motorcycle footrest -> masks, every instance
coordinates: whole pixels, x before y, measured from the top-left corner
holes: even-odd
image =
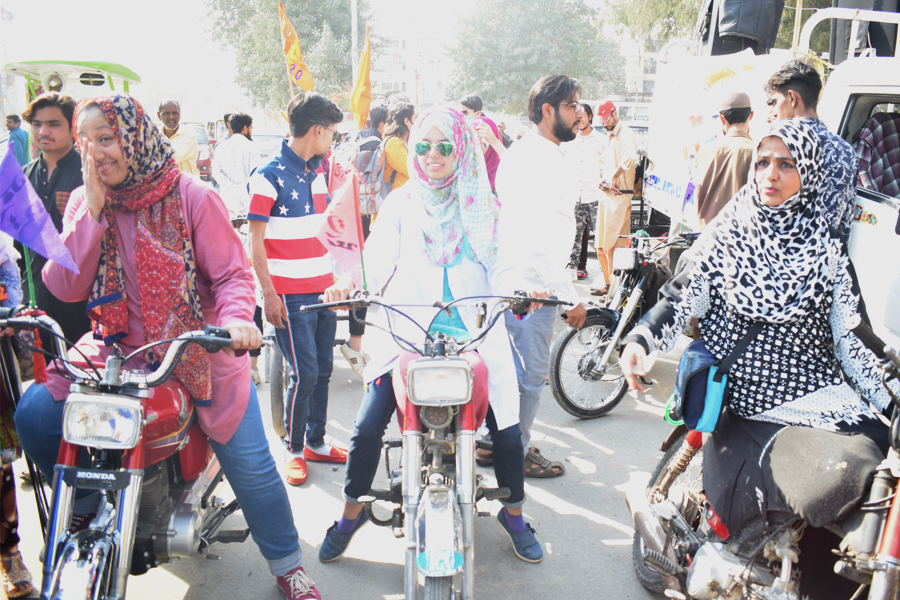
[[[403,444],[403,440],[400,438],[389,438],[384,441],[384,447],[389,449],[392,448],[401,448]]]
[[[241,530],[227,530],[219,531],[215,536],[214,541],[224,544],[231,543],[244,543],[250,534],[249,528]]]
[[[358,499],[361,502],[369,502],[377,500],[392,502],[392,494],[391,490],[379,489],[373,489],[375,488],[369,490],[368,496],[365,496]]]
[[[489,500],[503,500],[509,498],[511,492],[508,487],[502,487],[498,488],[478,488],[476,495],[476,501],[482,498]]]
[[[643,554],[643,561],[647,566],[652,568],[664,576],[673,576],[677,574],[678,570],[677,565],[669,558],[654,550],[649,548],[645,548]]]

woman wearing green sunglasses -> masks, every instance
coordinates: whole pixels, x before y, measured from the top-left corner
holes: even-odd
[[[408,161],[409,183],[391,193],[367,239],[364,260],[369,288],[380,291],[387,302],[425,305],[469,296],[506,295],[525,287],[522,278],[499,249],[496,232],[500,206],[492,194],[478,136],[462,114],[446,107],[429,113],[412,127]],[[344,486],[345,507],[341,519],[328,532],[320,550],[320,559],[328,563],[342,555],[355,532],[367,521],[358,498],[368,494],[377,470],[382,437],[396,407],[391,374],[401,350],[386,333],[378,329],[367,331],[370,359],[362,375],[366,385],[351,441]],[[524,488],[524,454],[518,422],[519,394],[512,352],[505,326],[500,321],[488,334],[478,351],[489,371],[488,385],[490,409],[486,420],[493,444],[494,469],[499,484],[512,490],[498,519],[512,540],[516,556],[528,562],[539,562],[543,555],[541,546],[523,520]],[[438,329],[462,342],[476,331],[476,308],[463,306],[436,320]],[[327,302],[348,298],[353,282],[346,275],[325,293]],[[435,308],[404,308],[405,312],[423,327],[427,327],[437,312]],[[406,339],[415,339],[421,332],[404,318],[393,321],[394,332]],[[534,297],[547,297],[548,293],[534,293]]]

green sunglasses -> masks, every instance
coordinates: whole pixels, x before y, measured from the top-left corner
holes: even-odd
[[[446,157],[453,155],[455,151],[455,146],[452,142],[443,141],[435,143],[421,142],[416,143],[414,147],[415,153],[419,156],[424,156],[429,153],[432,148],[435,147],[440,155]]]

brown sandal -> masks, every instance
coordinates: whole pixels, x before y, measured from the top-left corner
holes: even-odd
[[[0,573],[7,598],[20,598],[28,595],[33,591],[32,578],[30,573],[24,564],[20,553],[17,551],[12,554],[0,557]]]
[[[549,478],[561,476],[565,473],[565,466],[561,463],[557,461],[551,461],[544,457],[537,448],[531,447],[526,455],[525,460],[527,464],[525,470],[525,477],[540,478]]]

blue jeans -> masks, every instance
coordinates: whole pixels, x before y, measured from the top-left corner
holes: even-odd
[[[273,575],[282,576],[302,564],[302,555],[290,505],[284,485],[278,473],[265,436],[255,386],[248,381],[251,390],[248,405],[242,420],[232,438],[224,445],[210,439],[211,446],[240,505],[255,542],[268,562]],[[61,426],[64,401],[55,401],[43,385],[33,385],[24,393],[15,415],[16,428],[24,451],[50,481],[57,458],[61,437]],[[87,456],[87,452],[81,452],[82,458]]]
[[[299,307],[319,303],[319,294],[289,294],[280,296],[284,302],[288,315],[288,322],[283,329],[275,329],[277,342],[291,370],[290,381],[286,396],[284,421],[286,430],[285,446],[290,452],[298,453],[303,451],[305,441],[310,447],[318,447],[324,444],[325,427],[327,415],[328,389],[333,367],[333,349],[336,331],[336,314],[329,310],[321,310],[303,314],[299,313]]]
[[[345,476],[344,499],[351,504],[359,504],[358,497],[369,494],[380,460],[383,436],[396,408],[396,399],[390,374],[386,374],[366,386],[351,438]],[[486,420],[493,443],[494,470],[499,486],[510,488],[511,494],[503,504],[510,508],[517,508],[525,504],[524,483],[524,452],[521,445],[521,434],[517,424],[498,432],[493,410],[489,408]]]
[[[538,411],[540,398],[549,371],[551,343],[559,310],[552,306],[545,306],[537,309],[525,319],[518,321],[510,311],[504,314],[506,326],[511,341],[520,397],[519,426],[521,430],[523,451],[527,452],[530,445],[532,426]]]

